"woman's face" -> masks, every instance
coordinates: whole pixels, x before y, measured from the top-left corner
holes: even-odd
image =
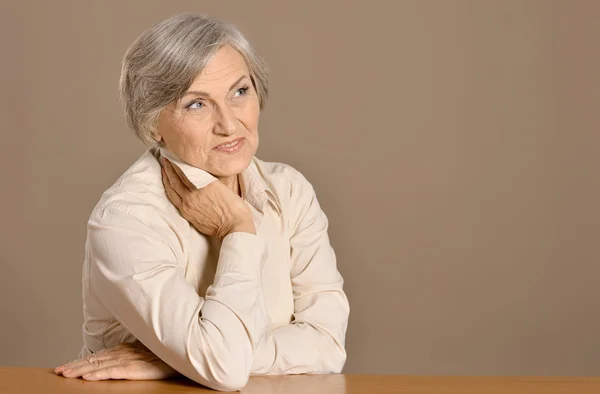
[[[241,173],[247,168],[258,147],[258,125],[260,110],[258,96],[253,87],[245,61],[238,51],[229,46],[224,46],[217,51],[194,81],[182,99],[171,104],[161,112],[155,137],[158,141],[162,140],[168,150],[189,164],[206,171],[218,177],[230,177]]]

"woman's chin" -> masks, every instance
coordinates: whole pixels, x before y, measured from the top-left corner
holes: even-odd
[[[226,177],[239,175],[247,169],[251,162],[253,156],[247,156],[249,157],[229,158],[230,159],[220,161],[219,165],[212,169],[215,171],[208,171],[215,176],[220,177]]]

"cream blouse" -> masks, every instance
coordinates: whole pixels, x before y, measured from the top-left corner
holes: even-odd
[[[346,360],[345,339],[349,310],[342,279],[336,267],[336,258],[327,234],[328,221],[320,207],[311,185],[298,171],[284,164],[264,162],[255,158],[240,177],[242,196],[252,211],[257,234],[231,233],[221,241],[199,233],[178,211],[165,194],[159,161],[161,155],[170,158],[196,187],[200,188],[215,180],[210,174],[177,160],[167,151],[154,148],[147,151],[103,195],[89,219],[83,271],[83,348],[79,357],[125,342],[140,341],[165,362],[190,379],[216,390],[237,390],[244,386],[250,374],[340,373]]]

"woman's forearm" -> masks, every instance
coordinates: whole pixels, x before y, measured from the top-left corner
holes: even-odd
[[[256,350],[252,370],[252,374],[267,374],[340,373],[346,361],[345,340],[345,334],[349,310],[347,299],[342,291],[339,289],[329,292],[314,296],[312,310],[298,315],[299,320],[288,325],[279,327],[269,331]]]

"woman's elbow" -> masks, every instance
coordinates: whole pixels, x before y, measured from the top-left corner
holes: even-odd
[[[340,374],[344,367],[347,358],[347,354],[344,348],[339,349],[335,349],[335,351],[330,357],[327,364],[329,369],[324,373],[336,374]]]
[[[214,371],[213,376],[219,387],[218,390],[223,391],[235,391],[240,390],[245,387],[249,379],[252,363],[252,359],[241,355],[233,355],[229,358],[229,362],[217,371]]]
[[[195,376],[191,378],[197,382],[218,391],[235,391],[240,390],[247,385],[253,360],[252,354],[241,354],[245,352],[241,352],[237,354],[220,354],[219,357],[208,358],[204,358],[204,363],[200,364],[192,362],[195,366]]]
[[[324,358],[325,369],[322,373],[341,373],[346,363],[347,354],[346,356],[346,350],[343,345],[337,344]]]
[[[249,374],[236,372],[214,379],[214,384],[211,385],[211,388],[220,391],[224,391],[228,392],[241,390],[245,387],[249,379]]]
[[[197,371],[193,376],[187,376],[191,379],[200,384],[215,390],[228,392],[241,390],[245,387],[249,379],[250,373],[244,370],[231,368],[229,370],[204,376]]]

